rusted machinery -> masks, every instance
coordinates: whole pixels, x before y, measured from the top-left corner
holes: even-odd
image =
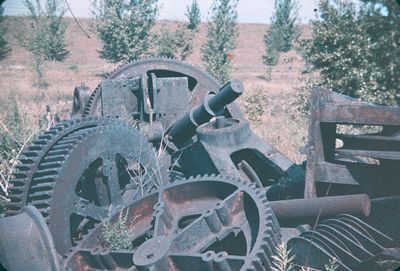
[[[306,171],[253,133],[249,125],[234,102],[245,90],[241,81],[232,81],[222,87],[209,75],[186,64],[166,59],[148,59],[118,68],[91,93],[85,85],[74,89],[72,119],[59,124],[38,136],[22,154],[12,182],[6,218],[0,220],[0,263],[8,270],[166,270],[211,270],[215,271],[242,270],[250,271],[275,270],[277,250],[281,242],[286,243],[294,257],[295,270],[305,266],[322,270],[334,259],[337,270],[389,270],[400,265],[400,186],[398,170],[400,115],[400,108],[366,104],[326,90],[314,89]],[[340,133],[338,126],[350,124],[380,126],[381,130],[367,134]]]

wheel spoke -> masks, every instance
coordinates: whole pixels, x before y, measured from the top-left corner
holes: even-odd
[[[74,213],[75,213],[86,218],[91,218],[100,221],[101,221],[108,217],[109,211],[107,208],[98,206],[81,197],[77,197],[77,198],[74,203],[75,208]]]
[[[171,245],[171,252],[187,252],[198,253],[218,240],[221,239],[232,231],[232,228],[223,226],[216,220],[216,211],[211,211],[198,218],[176,235],[173,239]]]
[[[103,175],[105,179],[106,185],[107,183],[108,192],[111,204],[113,205],[117,205],[121,203],[122,201],[121,188],[119,182],[118,170],[117,165],[116,158],[109,155],[103,158]]]
[[[246,219],[243,213],[238,210],[243,207],[243,194],[241,191],[237,191],[223,201],[217,204],[214,210],[208,210],[200,217],[195,220],[175,236],[174,237],[171,246],[171,252],[187,252],[198,253],[208,247],[215,242],[221,240],[229,234],[238,232],[243,230],[240,228],[231,226],[233,217],[236,225],[242,225],[241,221],[245,222]]]
[[[169,235],[174,226],[173,221],[174,219],[169,209],[169,204],[164,198],[162,193],[159,193],[159,197],[158,202],[153,206],[154,210],[153,214],[154,220],[154,236]]]

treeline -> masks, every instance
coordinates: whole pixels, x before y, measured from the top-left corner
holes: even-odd
[[[315,19],[311,21],[312,37],[308,39],[301,39],[298,12],[300,3],[296,0],[275,0],[274,12],[264,38],[265,44],[265,52],[263,60],[267,67],[265,71],[267,80],[279,60],[280,53],[295,49],[302,55],[310,70],[319,74],[316,83],[351,96],[380,104],[400,104],[400,92],[397,88],[400,84],[400,8],[396,1],[388,0],[362,0],[357,6],[352,0],[319,0],[318,8],[315,12]],[[93,29],[102,43],[101,57],[110,62],[128,62],[148,56],[155,56],[185,59],[193,52],[192,42],[201,20],[199,3],[195,0],[187,7],[186,15],[189,23],[181,24],[174,32],[163,27],[158,31],[153,31],[159,10],[159,0],[139,0],[135,1],[107,0],[94,0],[93,5],[94,22]],[[40,1],[24,0],[24,4],[28,9],[31,20],[19,20],[25,31],[18,35],[18,42],[34,56],[37,79],[36,84],[41,87],[46,85],[44,78],[44,66],[47,61],[62,61],[68,54],[65,39],[66,24],[64,18],[66,11],[61,0],[46,0],[42,7]],[[202,48],[202,59],[207,70],[223,83],[229,80],[234,59],[234,51],[238,34],[237,23],[237,8],[238,0],[214,0],[207,26],[207,39]],[[0,60],[10,55],[11,48],[4,37],[5,29],[0,10]]]

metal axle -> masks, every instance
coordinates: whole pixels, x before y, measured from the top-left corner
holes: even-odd
[[[287,219],[299,219],[314,218],[320,216],[333,216],[344,213],[356,215],[360,215],[369,216],[371,209],[371,204],[368,195],[364,194],[357,194],[353,195],[336,196],[308,199],[295,199],[289,200],[271,201],[270,204],[278,219],[286,220]]]

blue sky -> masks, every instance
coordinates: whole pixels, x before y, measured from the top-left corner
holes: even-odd
[[[239,0],[238,9],[238,17],[239,22],[252,23],[268,23],[272,14],[274,5],[274,0]],[[181,20],[185,20],[185,16],[186,6],[193,0],[158,0],[161,6],[159,18],[162,19]],[[67,0],[70,5],[76,17],[90,17],[90,8],[92,0]],[[299,12],[299,16],[303,22],[306,22],[314,16],[313,10],[317,5],[318,0],[299,0],[301,7]],[[23,4],[23,0],[6,0],[3,5],[6,15],[21,15],[27,12]],[[203,22],[207,20],[209,11],[213,0],[198,0],[201,9]]]

